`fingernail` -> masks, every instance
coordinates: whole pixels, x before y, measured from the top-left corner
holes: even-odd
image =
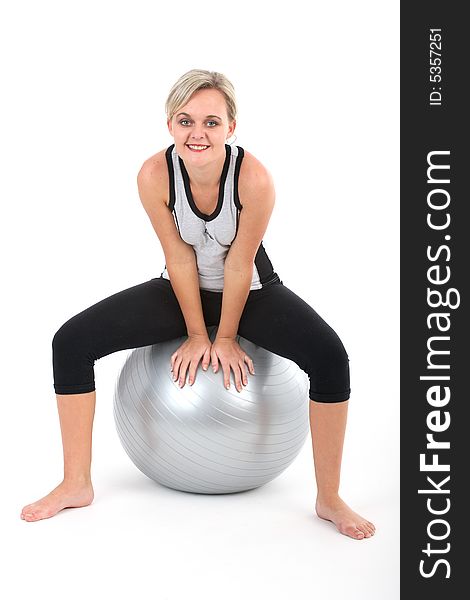
[[[203,366],[203,370],[206,371],[207,370],[207,366]]]
[[[227,384],[226,387],[227,390],[230,389],[230,384]]]

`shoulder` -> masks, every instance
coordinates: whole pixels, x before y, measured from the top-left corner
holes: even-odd
[[[168,187],[169,183],[168,170],[166,155],[167,148],[165,148],[145,160],[141,166],[137,176],[137,182],[139,189],[149,189],[167,199],[168,195]]]
[[[268,201],[274,202],[274,186],[273,179],[268,169],[250,152],[244,150],[244,156],[241,164],[239,176],[238,187],[240,197],[240,201],[242,205],[251,199],[258,198],[262,195]]]
[[[247,186],[255,184],[256,185],[266,185],[272,182],[272,178],[270,173],[266,167],[251,153],[245,150],[244,151],[244,155],[240,169],[239,183]]]

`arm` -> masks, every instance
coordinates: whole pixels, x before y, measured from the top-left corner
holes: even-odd
[[[226,264],[224,270],[224,285],[221,315],[216,338],[219,339],[225,338],[236,339],[240,318],[248,296],[252,278],[253,270],[253,263],[239,266],[238,268],[233,268]]]
[[[227,338],[235,339],[238,329],[239,321],[249,293],[252,277],[255,256],[267,228],[274,207],[275,199],[274,186],[269,172],[247,151],[240,171],[239,190],[240,198],[243,208],[240,213],[239,225],[237,235],[230,248],[225,261],[224,276],[224,285],[221,316],[216,339]]]
[[[173,263],[166,260],[166,264],[172,286],[179,303],[186,325],[188,336],[201,336],[208,339],[207,331],[203,315],[196,261],[193,250],[193,255],[185,263]]]
[[[211,348],[211,363],[217,372],[219,360],[222,366],[224,378],[224,386],[228,389],[230,385],[230,369],[234,370],[235,388],[239,391],[248,383],[245,362],[253,376],[255,372],[253,362],[235,340],[237,334],[240,318],[248,296],[252,277],[255,256],[267,227],[274,205],[275,196],[273,182],[267,170],[251,154],[246,153],[240,170],[239,191],[242,207],[237,234],[226,257],[224,271],[224,285],[221,314],[216,337]]]
[[[207,338],[207,332],[204,320],[200,295],[196,259],[192,246],[183,241],[177,230],[172,214],[167,205],[166,200],[168,193],[168,174],[164,150],[145,162],[138,173],[137,180],[139,195],[145,210],[159,239],[165,256],[165,260],[171,283],[184,317],[189,336],[200,336]]]

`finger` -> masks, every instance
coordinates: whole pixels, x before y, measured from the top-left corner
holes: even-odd
[[[183,362],[180,369],[180,372],[178,380],[178,384],[180,388],[183,388],[185,384],[186,380],[186,375],[188,366],[188,362]]]
[[[254,365],[253,361],[252,360],[249,356],[245,355],[244,360],[248,366],[250,373],[255,374]]]
[[[224,377],[224,386],[226,389],[230,389],[230,365],[226,363],[222,365]]]
[[[239,393],[243,388],[242,385],[241,370],[239,365],[235,365],[237,366],[232,367],[234,375],[235,385],[236,388]]]
[[[171,367],[171,371],[172,371],[174,367],[174,363],[176,359],[177,355],[177,352],[176,352],[172,354],[170,360]]]
[[[173,367],[173,381],[177,382],[176,381],[178,380],[179,372],[180,367],[182,359],[181,357],[176,357]]]
[[[195,378],[196,373],[199,362],[199,358],[197,361],[195,360],[192,361],[189,368],[188,379],[188,381],[189,385],[193,385]]]
[[[178,356],[175,362],[175,366],[173,370],[173,380],[178,382],[178,378],[182,375],[182,370],[183,358],[182,356]]]
[[[202,367],[204,371],[206,371],[211,361],[211,357],[210,348],[208,348],[204,354],[202,362]]]
[[[242,376],[242,381],[244,385],[247,385],[248,381],[247,373],[245,364],[241,361],[239,362],[239,366]]]
[[[215,373],[219,370],[218,369],[219,362],[217,354],[215,352],[211,352],[211,362],[214,373]]]

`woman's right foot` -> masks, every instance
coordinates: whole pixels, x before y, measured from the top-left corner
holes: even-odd
[[[65,508],[78,507],[83,507],[92,503],[94,497],[94,493],[91,481],[84,483],[73,483],[64,481],[48,495],[37,501],[24,507],[20,516],[24,521],[36,521],[52,517]]]

